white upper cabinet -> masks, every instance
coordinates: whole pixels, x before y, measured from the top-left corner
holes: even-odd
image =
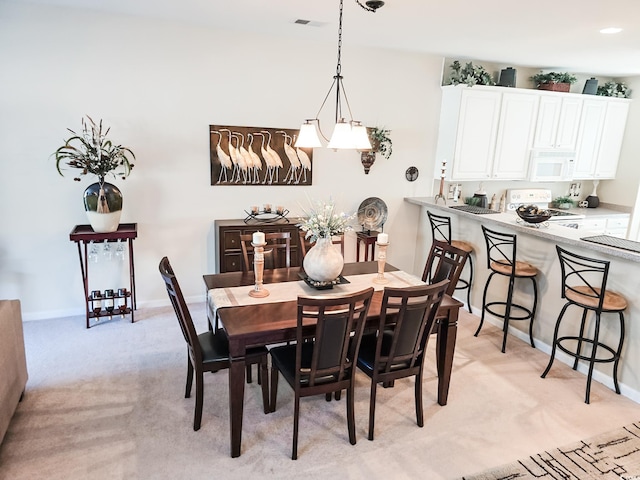
[[[501,92],[491,89],[479,87],[444,87],[443,91],[439,137],[437,151],[436,174],[439,178],[441,162],[447,160],[447,177],[456,180],[486,180],[490,177],[494,154],[500,112],[501,98]]]
[[[494,160],[491,175],[491,179],[525,180],[528,175],[528,168],[538,109],[539,97],[526,91],[508,91],[503,94]]]
[[[629,107],[629,100],[607,98],[609,97],[594,97],[584,101],[581,118],[577,147],[576,163],[574,175],[574,179],[610,179],[615,178]]]
[[[575,150],[577,142],[578,132],[582,107],[582,99],[576,96],[567,97],[560,94],[541,94],[540,97],[534,142],[534,148],[547,149],[558,149]]]
[[[574,179],[606,179],[615,177],[630,101],[623,99],[528,89],[482,86],[467,87],[461,86],[442,86],[442,102],[434,174],[434,178],[440,178],[442,162],[447,161],[446,178],[453,181],[467,180],[527,180],[528,168],[532,149],[552,149],[576,151]]]

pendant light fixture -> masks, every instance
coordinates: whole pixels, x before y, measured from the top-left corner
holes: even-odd
[[[343,83],[343,78],[341,71],[342,30],[343,8],[344,0],[340,0],[339,9],[338,46],[336,72],[329,90],[325,97],[314,119],[306,119],[300,130],[296,146],[306,148],[320,147],[322,145],[318,136],[318,131],[328,143],[328,148],[335,149],[348,149],[367,150],[372,148],[368,136],[366,128],[360,121],[353,120],[349,103]],[[335,126],[330,141],[321,131],[319,116],[335,86]],[[358,4],[369,11],[373,11],[382,6],[385,2],[366,2],[368,9],[357,0]],[[348,121],[343,114],[343,100],[348,114]],[[371,4],[375,4],[374,8]]]

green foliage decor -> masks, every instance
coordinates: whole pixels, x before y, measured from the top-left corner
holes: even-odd
[[[481,65],[474,66],[472,62],[467,62],[463,68],[460,63],[460,62],[456,60],[450,65],[451,71],[449,77],[449,81],[451,85],[465,84],[469,86],[480,85],[496,85],[490,73],[488,72]]]
[[[567,83],[572,84],[576,82],[577,78],[573,75],[565,72],[561,73],[555,72],[551,72],[547,73],[540,73],[530,77],[537,87],[538,86],[545,83]]]
[[[392,141],[389,136],[390,134],[390,130],[384,128],[374,127],[368,127],[367,130],[370,141],[372,145],[372,151],[379,153],[387,159],[389,159],[392,154]]]
[[[134,165],[129,158],[135,159],[133,152],[128,148],[121,145],[116,145],[106,138],[110,128],[103,131],[102,120],[97,124],[88,116],[82,119],[83,130],[80,135],[68,128],[73,135],[65,141],[63,145],[55,151],[56,167],[59,174],[64,177],[60,164],[66,162],[67,166],[80,170],[79,175],[93,174],[99,177],[101,183],[107,174],[117,175],[124,179],[129,175]],[[74,181],[80,181],[80,177],[75,177]]]
[[[605,83],[604,85],[598,87],[597,91],[597,95],[603,96],[625,98],[629,98],[631,94],[631,90],[630,90],[625,83],[619,83],[614,81],[610,81]]]

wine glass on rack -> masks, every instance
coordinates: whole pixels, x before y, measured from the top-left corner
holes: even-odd
[[[99,254],[97,245],[92,241],[90,241],[89,246],[88,260],[92,263],[97,263],[99,259]]]
[[[110,244],[107,240],[106,242],[105,240],[102,253],[105,260],[110,261],[112,260],[113,256],[113,252]]]
[[[126,252],[124,243],[119,239],[118,238],[117,243],[115,250],[115,255],[116,259],[120,261],[124,261],[125,259]]]

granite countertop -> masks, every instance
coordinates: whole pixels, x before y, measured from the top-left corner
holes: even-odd
[[[455,214],[465,218],[483,223],[503,225],[522,233],[548,239],[554,242],[567,244],[640,263],[640,253],[581,240],[581,237],[587,237],[594,234],[588,231],[564,227],[554,222],[547,222],[548,226],[537,228],[522,222],[514,211],[492,214],[479,215],[449,208],[455,205],[463,205],[463,203],[436,204],[433,197],[405,197],[404,200],[409,203]],[[604,206],[593,209],[583,208],[570,209],[569,211],[584,215],[588,218],[619,216],[626,216],[630,214]]]

